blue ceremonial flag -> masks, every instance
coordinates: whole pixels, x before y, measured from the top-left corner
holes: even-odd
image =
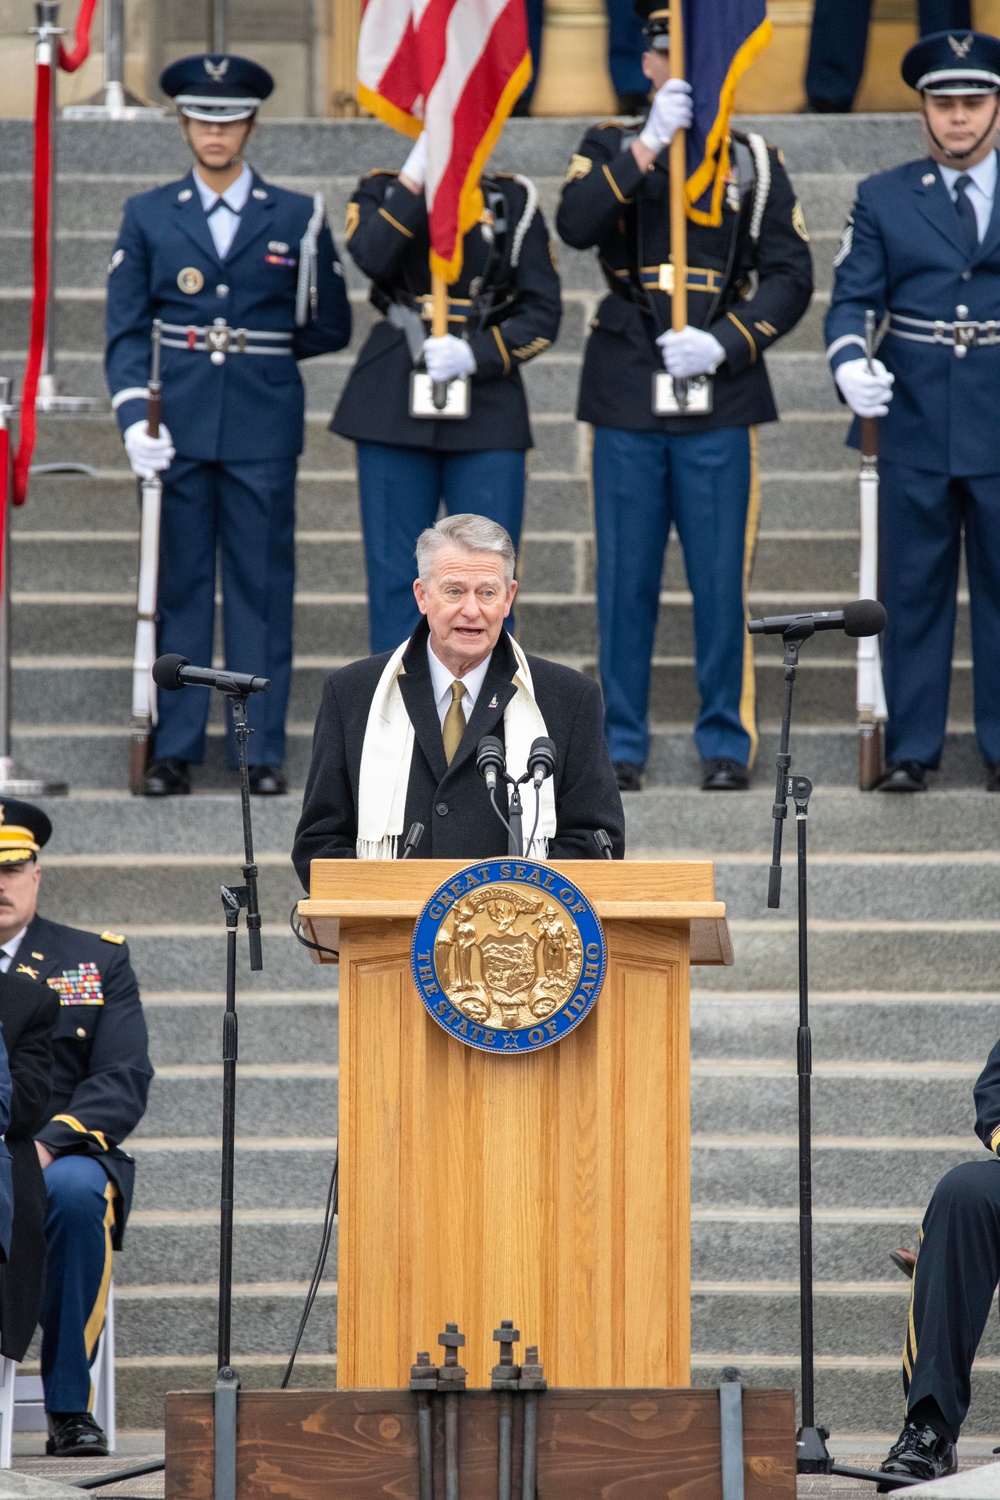
[[[687,188],[688,216],[697,223],[717,225],[721,223],[723,190],[730,169],[729,126],[737,83],[754,59],[771,40],[771,24],[766,15],[766,0],[684,0],[684,26],[685,76],[693,88],[694,122],[687,136]]]

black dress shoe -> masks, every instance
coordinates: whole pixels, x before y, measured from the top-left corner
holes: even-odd
[[[46,1454],[60,1458],[79,1457],[104,1457],[108,1455],[108,1441],[104,1432],[89,1413],[47,1413],[49,1433],[46,1445]]]
[[[190,782],[187,762],[176,758],[164,758],[152,761],[145,772],[142,789],[144,796],[168,796],[190,794]]]
[[[916,1262],[916,1253],[905,1247],[899,1247],[889,1252],[889,1257],[892,1262],[908,1279],[912,1279],[914,1275]]]
[[[926,767],[920,762],[908,760],[888,768],[878,784],[878,791],[892,793],[908,793],[927,791],[926,774]]]
[[[929,1481],[957,1472],[957,1456],[955,1444],[935,1431],[932,1427],[908,1422],[896,1443],[890,1450],[879,1471],[888,1475],[908,1476],[923,1481]],[[893,1491],[893,1486],[879,1484],[877,1493],[884,1494]]]
[[[637,792],[642,790],[642,767],[626,761],[613,761],[612,766],[615,775],[619,791],[626,792]]]
[[[287,791],[287,779],[281,767],[269,765],[254,765],[249,767],[249,786],[251,794],[258,795],[284,795]]]
[[[705,791],[744,791],[749,789],[750,781],[748,766],[728,758],[717,758],[703,762],[701,789]]]
[[[995,762],[987,764],[986,788],[987,792],[1000,792],[1000,762]]]

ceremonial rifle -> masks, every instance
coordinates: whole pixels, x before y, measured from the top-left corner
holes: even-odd
[[[140,486],[140,523],[136,637],[133,664],[129,782],[131,793],[138,795],[141,791],[149,757],[151,733],[156,722],[156,688],[151,674],[156,652],[156,623],[162,481],[157,473],[150,479],[142,479]],[[147,431],[151,437],[159,437],[162,411],[160,368],[162,321],[156,318],[152,326],[151,372],[148,384]]]
[[[687,169],[686,150],[686,131],[677,129],[669,145],[670,221],[671,262],[673,270],[672,309],[672,328],[675,333],[683,331],[688,321],[687,290],[687,215],[686,192]],[[685,57],[682,0],[670,0],[669,9],[670,44],[670,75],[672,80],[683,80],[685,76]],[[673,391],[679,414],[684,415],[687,411],[689,387],[687,379],[673,378]]]
[[[859,638],[857,648],[858,785],[862,791],[872,790],[878,784],[883,768],[883,745],[882,726],[887,718],[878,636]],[[878,597],[878,420],[872,417],[861,417],[861,425],[859,598],[873,599]],[[868,366],[871,372],[875,346],[876,316],[871,309],[865,314],[865,341]]]

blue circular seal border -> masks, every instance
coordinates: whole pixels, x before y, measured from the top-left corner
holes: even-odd
[[[587,1017],[599,996],[607,971],[607,944],[599,918],[591,902],[564,873],[537,861],[508,857],[479,860],[456,871],[430,897],[417,920],[411,947],[411,968],[418,993],[431,1018],[457,1041],[492,1055],[523,1056],[559,1042]],[[513,1031],[493,1030],[477,1024],[456,1010],[439,981],[435,965],[436,941],[441,924],[458,899],[490,884],[511,884],[543,893],[575,919],[583,946],[582,970],[572,994],[557,1010],[533,1027]]]

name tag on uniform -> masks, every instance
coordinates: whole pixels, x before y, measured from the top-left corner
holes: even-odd
[[[466,419],[470,412],[470,384],[468,376],[456,377],[447,383],[447,400],[443,410],[435,406],[433,397],[434,385],[429,375],[423,372],[412,371],[410,383],[410,416],[422,418]]]
[[[689,378],[685,381],[687,388],[686,401],[682,408],[676,397],[674,378],[665,371],[653,373],[653,411],[655,415],[676,416],[696,416],[710,414],[713,409],[713,382],[711,376],[703,375]]]
[[[78,968],[64,971],[61,976],[55,976],[48,979],[46,984],[59,994],[61,1006],[101,1006],[105,1004],[98,965],[91,962],[82,962]]]

